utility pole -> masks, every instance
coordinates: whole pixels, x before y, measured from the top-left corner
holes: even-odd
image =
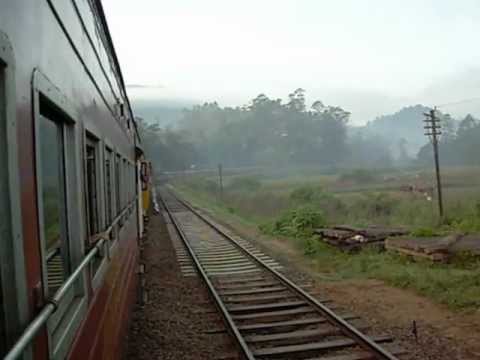
[[[440,134],[441,136],[441,130],[440,119],[437,118],[435,113],[436,109],[433,109],[428,112],[423,114],[427,117],[424,119],[425,125],[424,127],[425,131],[425,135],[429,137],[432,143],[434,152],[434,158],[436,175],[437,187],[438,202],[439,214],[442,221],[444,216],[443,205],[442,188],[441,181],[439,161],[438,140]]]
[[[222,168],[222,164],[218,164],[218,168],[219,182],[220,200],[223,200],[223,183]]]

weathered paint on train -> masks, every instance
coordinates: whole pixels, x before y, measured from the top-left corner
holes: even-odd
[[[83,149],[85,130],[89,130],[135,165],[137,137],[126,91],[99,0],[0,0],[0,33],[10,45],[14,60],[9,66],[14,69],[15,103],[15,121],[17,132],[19,192],[23,240],[24,264],[24,274],[26,285],[26,306],[18,311],[19,323],[14,331],[7,334],[7,342],[10,347],[20,332],[37,313],[45,301],[42,291],[42,263],[40,245],[37,200],[35,137],[35,92],[33,88],[35,72],[40,73],[69,104],[76,122],[76,144],[82,145],[76,151],[79,173],[79,190],[83,190],[85,181],[84,174]],[[108,264],[108,268],[96,289],[85,275],[83,283],[85,290],[84,300],[86,305],[79,325],[75,326],[74,339],[67,345],[69,357],[73,359],[114,359],[120,357],[121,343],[128,317],[128,310],[135,298],[138,230],[139,224],[134,212],[117,235],[118,246]],[[54,352],[46,329],[35,338],[33,350],[25,354],[25,358],[46,359]],[[81,216],[78,220],[79,238],[86,239],[85,196],[81,194],[76,205]],[[126,112],[122,117],[122,105]]]

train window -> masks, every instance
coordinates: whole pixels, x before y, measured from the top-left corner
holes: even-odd
[[[123,159],[122,170],[122,178],[124,182],[123,181],[122,196],[122,208],[125,208],[126,204],[127,206],[128,188],[127,168],[127,164],[126,159]]]
[[[117,154],[115,160],[115,191],[116,209],[117,215],[121,212],[122,208],[121,204],[120,203],[120,199],[121,189],[120,191],[121,183],[121,175],[120,164],[121,160],[120,155]]]
[[[75,119],[76,112],[65,96],[37,68],[33,75],[33,102],[35,134],[36,193],[41,256],[43,297],[47,299],[53,296],[84,257],[85,251],[83,239],[86,233],[84,224],[81,220],[84,216],[81,206],[78,170],[81,162],[78,157],[79,139]],[[82,301],[86,294],[87,289],[84,277],[80,277],[76,282],[66,289],[56,311],[48,320],[47,324],[50,358],[65,358],[68,347],[72,340],[81,318],[86,310],[86,301]]]
[[[87,223],[88,235],[92,236],[98,233],[100,228],[99,217],[99,200],[98,202],[99,193],[97,183],[99,175],[98,172],[98,141],[87,135],[86,144],[86,149],[85,153],[86,157],[86,172],[85,176],[86,184],[87,210]]]
[[[113,184],[112,180],[113,180],[112,174],[113,160],[113,153],[108,147],[105,150],[105,192],[105,216],[107,227],[111,224],[113,220],[113,195],[112,190]]]
[[[53,294],[62,284],[70,271],[69,266],[69,254],[65,192],[64,142],[63,125],[54,121],[47,117],[41,115],[39,127],[40,157],[40,174],[41,194],[43,206],[42,213],[42,226],[47,266],[47,275],[48,293]]]

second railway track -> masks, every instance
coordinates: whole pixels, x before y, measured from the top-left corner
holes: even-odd
[[[397,359],[402,352],[394,343],[390,336],[376,336],[365,334],[368,329],[356,316],[346,313],[337,313],[335,307],[331,306],[328,299],[317,300],[278,271],[278,264],[262,254],[247,242],[232,237],[187,203],[179,199],[169,191],[161,190],[161,199],[168,217],[191,257],[198,273],[203,278],[218,309],[222,314],[228,330],[237,342],[241,355],[247,359],[307,359],[340,360]]]

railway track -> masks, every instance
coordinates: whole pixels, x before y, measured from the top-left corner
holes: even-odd
[[[208,218],[167,190],[161,190],[161,199],[167,215],[191,257],[197,272],[201,276],[223,317],[228,330],[238,344],[242,357],[249,359],[307,359],[340,360],[397,359],[402,352],[388,335],[366,335],[368,328],[359,318],[351,314],[337,311],[328,298],[319,300],[291,281],[278,271],[278,264],[266,258],[248,242],[231,236]]]

